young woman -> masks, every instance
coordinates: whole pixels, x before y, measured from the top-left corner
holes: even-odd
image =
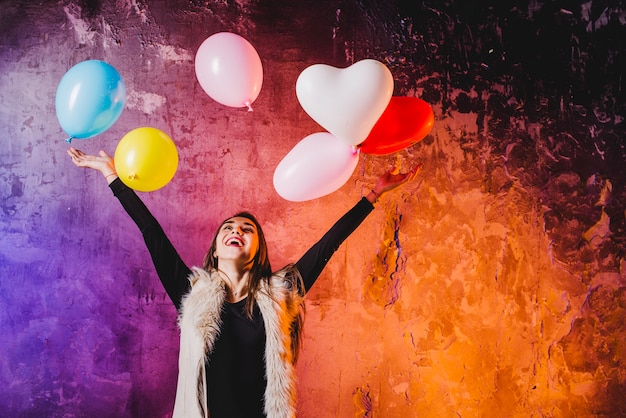
[[[94,169],[101,173],[124,208],[140,229],[161,281],[179,314],[178,320],[181,333],[178,382],[173,416],[184,418],[208,417],[215,418],[295,418],[295,364],[299,349],[302,321],[303,299],[337,248],[360,224],[373,209],[373,205],[382,194],[414,178],[420,166],[404,174],[387,173],[380,177],[374,188],[332,226],[330,230],[295,263],[275,272],[271,269],[265,238],[260,225],[253,215],[243,212],[225,220],[218,229],[204,260],[202,268],[186,266],[156,220],[132,189],[128,188],[117,176],[112,158],[103,151],[96,155],[88,155],[72,147],[67,151],[75,165]]]

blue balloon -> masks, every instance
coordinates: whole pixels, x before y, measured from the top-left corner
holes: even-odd
[[[69,135],[68,142],[73,138],[85,139],[95,136],[109,129],[118,119],[124,108],[126,97],[126,90],[125,85],[118,71],[108,63],[97,60],[88,60],[77,64],[68,70],[59,83],[56,94],[56,114],[62,129]]]

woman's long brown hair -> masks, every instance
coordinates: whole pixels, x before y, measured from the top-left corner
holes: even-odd
[[[243,217],[253,222],[256,227],[259,239],[259,248],[253,259],[248,292],[249,296],[246,300],[245,310],[248,317],[252,318],[257,293],[260,288],[260,283],[263,279],[269,285],[270,279],[273,273],[269,259],[267,245],[263,231],[257,219],[251,213],[243,211],[223,221],[217,230],[210,247],[203,261],[203,268],[208,271],[218,270],[218,259],[214,256],[217,244],[217,239],[219,232],[225,223],[230,219],[236,217]],[[304,322],[304,303],[301,303],[300,313],[291,327],[290,334],[292,350],[292,363],[296,363],[302,343],[302,334]],[[285,272],[285,276],[290,287],[293,287],[299,295],[303,296],[305,292],[302,278],[297,270],[292,264],[284,268]],[[273,299],[274,295],[268,295]],[[266,287],[271,290],[271,286]]]

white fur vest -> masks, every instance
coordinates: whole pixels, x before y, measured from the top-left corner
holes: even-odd
[[[191,290],[183,299],[179,323],[181,335],[180,341],[179,372],[173,418],[208,418],[210,414],[206,404],[207,394],[205,370],[205,359],[212,351],[221,326],[220,312],[226,300],[226,289],[223,281],[215,271],[211,273],[199,268],[193,268],[190,276]],[[268,418],[295,418],[295,391],[294,348],[292,337],[299,334],[298,319],[301,314],[302,298],[293,282],[286,278],[286,269],[271,276],[270,285],[263,281],[255,299],[263,317],[266,335],[265,367],[267,380],[267,386],[265,392],[265,412]]]

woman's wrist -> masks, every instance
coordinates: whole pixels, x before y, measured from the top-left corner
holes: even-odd
[[[109,172],[108,174],[104,173],[103,174],[108,184],[112,183],[118,176],[116,172]]]
[[[382,194],[382,192],[377,192],[374,187],[373,189],[369,190],[371,191],[366,195],[366,198],[369,202],[373,204],[376,203]]]

